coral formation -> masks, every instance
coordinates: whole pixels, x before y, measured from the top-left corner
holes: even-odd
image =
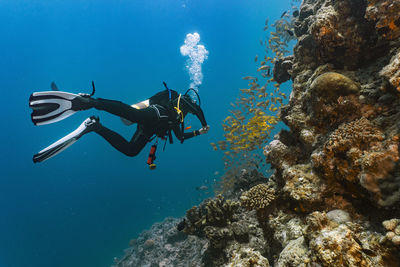
[[[336,100],[340,96],[345,96],[351,94],[357,94],[361,87],[349,78],[341,74],[334,72],[328,72],[323,74],[322,74],[315,79],[312,83],[309,90],[318,97],[323,98],[324,101],[332,101]]]
[[[214,226],[221,227],[225,226],[233,220],[233,215],[235,210],[238,206],[237,202],[229,200],[225,200],[222,195],[218,195],[215,199],[209,199],[202,203],[199,207],[195,206],[186,212],[187,222],[185,226],[184,231],[189,234],[197,234],[203,236],[205,227],[210,226]]]
[[[377,128],[367,119],[363,117],[357,120],[343,124],[330,135],[323,148],[322,154],[313,157],[313,163],[316,168],[322,167],[325,179],[330,179],[345,180],[351,183],[358,183],[370,192],[379,203],[383,205],[381,193],[380,183],[394,168],[399,158],[397,142],[390,139],[385,141],[385,137],[382,131]]]
[[[400,219],[394,218],[393,219],[387,220],[382,222],[382,224],[387,231],[386,236],[387,239],[391,241],[394,245],[399,246],[400,246]]]
[[[246,208],[250,210],[254,209],[258,210],[259,209],[263,209],[269,205],[275,198],[275,189],[267,184],[260,184],[253,187],[249,190],[243,193],[241,197],[240,196],[241,205]]]

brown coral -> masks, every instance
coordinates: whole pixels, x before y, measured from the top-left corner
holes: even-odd
[[[320,8],[315,17],[315,21],[310,28],[311,33],[318,45],[321,62],[335,61],[336,60],[345,61],[349,66],[353,66],[357,65],[358,61],[362,56],[361,52],[365,46],[365,38],[363,38],[365,31],[362,20],[350,12],[355,8],[361,8],[356,4],[360,5],[362,3],[354,3],[354,0],[342,0],[344,1],[339,1],[334,5],[327,5]],[[349,60],[350,56],[353,60]]]
[[[367,119],[363,117],[359,119],[342,125],[332,133],[324,146],[322,155],[313,157],[314,166],[323,168],[324,174],[326,178],[333,178],[339,180],[344,180],[356,184],[358,183],[370,192],[371,192],[377,202],[381,199],[381,195],[380,180],[384,179],[395,167],[395,163],[399,160],[398,147],[396,142],[391,140],[383,142],[385,137],[382,131],[376,127]]]
[[[214,226],[221,227],[225,226],[233,220],[232,216],[238,207],[238,203],[234,201],[229,200],[225,200],[220,194],[216,198],[208,200],[202,203],[199,207],[195,206],[188,210],[186,216],[187,220],[185,226],[184,231],[189,234],[196,234],[200,236],[204,234],[204,228],[208,226]]]
[[[310,91],[316,95],[316,96],[324,98],[326,100],[334,100],[341,96],[345,96],[351,94],[357,94],[360,89],[360,85],[356,83],[352,80],[346,76],[339,73],[333,72],[327,72],[317,77],[312,83],[310,87]]]
[[[249,190],[243,193],[241,197],[240,196],[241,205],[245,207],[250,210],[254,209],[259,210],[259,209],[263,209],[269,205],[275,198],[275,189],[271,187],[267,184],[260,184],[253,187]]]

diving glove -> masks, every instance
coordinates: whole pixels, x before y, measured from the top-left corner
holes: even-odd
[[[201,128],[199,131],[200,134],[206,134],[208,131],[210,127],[209,125],[206,126]]]

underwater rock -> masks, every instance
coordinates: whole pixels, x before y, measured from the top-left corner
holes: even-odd
[[[301,206],[302,212],[305,212],[307,208],[311,208],[315,203],[320,201],[322,192],[324,191],[326,187],[319,177],[312,172],[311,164],[305,165],[295,165],[285,169],[282,174],[285,184],[283,188],[283,191],[288,194],[289,198],[298,202]]]
[[[159,266],[176,266],[180,267],[193,266],[202,266],[201,261],[205,250],[207,246],[207,240],[194,236],[188,236],[181,232],[177,231],[176,226],[180,220],[172,218],[167,218],[162,222],[156,223],[148,230],[141,233],[137,239],[130,242],[131,247],[125,251],[124,257],[116,262],[115,267]]]
[[[371,27],[367,22],[363,16],[363,12],[358,11],[365,7],[365,2],[361,0],[342,0],[344,1],[332,2],[325,1],[319,10],[316,12],[314,20],[310,27],[310,32],[317,43],[319,52],[318,58],[321,63],[330,62],[334,62],[336,66],[345,65],[354,68],[367,56],[369,46],[366,45],[367,41],[373,38]]]
[[[303,236],[303,231],[306,225],[304,223],[301,218],[297,218],[295,214],[289,213],[284,213],[283,211],[279,210],[270,215],[269,214],[268,223],[269,226],[272,230],[274,239],[278,241],[282,248],[286,247],[290,242],[299,238]]]
[[[315,143],[316,139],[316,135],[312,130],[306,129],[302,129],[300,133],[300,138],[305,144],[312,145]]]
[[[400,92],[400,49],[399,52],[392,57],[389,64],[382,69],[380,73],[380,75],[384,76],[397,91]]]
[[[306,234],[310,241],[309,246],[311,250],[311,261],[320,263],[324,266],[383,266],[392,266],[394,260],[392,250],[384,247],[379,241],[383,237],[373,232],[365,231],[361,225],[355,223],[335,224],[330,223],[325,213],[314,212],[307,217],[308,226]]]
[[[289,80],[291,77],[290,73],[291,71],[293,56],[287,56],[285,57],[277,60],[275,63],[273,71],[273,77],[276,82],[280,84],[285,82]]]
[[[338,224],[346,223],[347,222],[351,222],[351,218],[348,212],[339,209],[335,209],[330,211],[326,214],[328,219]]]
[[[296,161],[296,156],[294,155],[289,147],[279,140],[273,140],[264,148],[263,153],[266,157],[266,161],[274,166],[291,165],[295,163]]]
[[[365,18],[375,23],[375,27],[378,33],[384,37],[384,38],[392,40],[400,36],[400,0],[368,0],[368,6],[365,14]]]
[[[306,244],[303,235],[294,240],[291,240],[282,251],[279,256],[277,263],[273,266],[280,267],[295,266],[304,267],[309,266],[310,261],[310,253],[309,249]]]

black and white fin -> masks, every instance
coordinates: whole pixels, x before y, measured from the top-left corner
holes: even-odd
[[[93,125],[98,122],[98,119],[94,117],[90,117],[85,120],[78,128],[69,134],[42,150],[40,152],[33,156],[33,162],[35,163],[42,162],[60,153],[76,142],[80,137],[89,132],[93,131]]]
[[[36,125],[43,125],[52,123],[57,122],[66,118],[74,114],[77,111],[72,109],[72,100],[78,96],[77,94],[59,91],[46,91],[42,92],[36,92],[31,95],[29,99],[29,106],[33,111],[31,115],[32,122]]]

